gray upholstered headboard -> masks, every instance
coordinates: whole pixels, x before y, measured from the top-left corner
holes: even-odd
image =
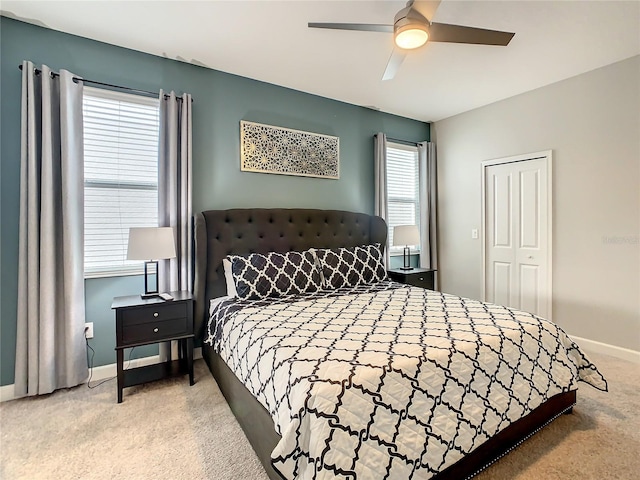
[[[195,312],[195,328],[196,338],[202,338],[203,330],[208,318],[208,307],[210,299],[226,295],[226,286],[222,265],[223,258],[229,254],[237,254],[300,251],[310,248],[324,248],[347,247],[375,243],[386,245],[387,229],[385,221],[379,217],[361,213],[332,210],[300,209],[231,209],[203,211],[195,216],[195,270],[194,293],[196,301]]]

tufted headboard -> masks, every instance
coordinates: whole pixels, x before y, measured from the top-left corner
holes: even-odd
[[[196,338],[201,338],[208,318],[208,307],[210,299],[226,295],[226,286],[222,264],[223,258],[229,254],[237,254],[300,251],[310,248],[324,248],[347,247],[375,243],[386,244],[387,226],[382,218],[366,214],[332,210],[304,209],[232,209],[203,211],[195,216],[195,279],[194,283],[195,307],[195,328]]]

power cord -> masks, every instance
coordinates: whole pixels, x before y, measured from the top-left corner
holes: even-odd
[[[87,382],[87,386],[90,390],[98,387],[103,384],[116,378],[116,376],[110,377],[101,381],[94,385],[90,384],[92,377],[93,366],[95,351],[89,344],[87,339],[85,339],[86,344],[87,348],[87,364],[90,373]],[[125,370],[128,369],[131,361],[131,356],[135,347],[132,347],[129,353],[126,366],[123,367]],[[92,351],[90,359],[88,350]]]

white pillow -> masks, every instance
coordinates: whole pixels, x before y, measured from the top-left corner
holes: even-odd
[[[227,297],[233,298],[237,297],[237,293],[235,283],[233,278],[232,269],[232,265],[230,261],[225,258],[223,261],[223,266],[226,284],[227,292]]]
[[[213,312],[213,311],[218,304],[226,300],[228,300],[232,298],[227,296],[223,296],[221,297],[217,297],[210,300],[210,304],[209,315],[210,317]]]

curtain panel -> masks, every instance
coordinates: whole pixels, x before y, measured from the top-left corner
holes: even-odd
[[[176,243],[176,258],[160,262],[160,291],[193,290],[192,234],[192,116],[191,95],[185,94],[178,98],[174,92],[167,94],[160,90],[159,161],[158,173],[159,177],[158,195],[159,207],[159,227],[173,227]]]
[[[193,278],[192,179],[192,98],[190,94],[184,94],[179,98],[173,91],[167,94],[161,89],[159,96],[160,102],[159,121],[158,211],[159,227],[173,227],[175,237],[176,257],[159,262],[159,291],[193,290]],[[159,347],[161,360],[177,355],[177,345],[173,345],[171,355],[167,345],[163,344]]]
[[[421,251],[420,256],[420,266],[424,268],[437,269],[437,182],[436,159],[436,147],[434,142],[420,142],[418,145],[418,157],[420,204],[420,213],[421,217],[420,228]]]
[[[388,222],[388,203],[387,180],[387,138],[384,133],[380,132],[374,136],[374,161],[375,197],[374,214]],[[385,268],[390,268],[390,246],[387,237],[387,244],[384,255]]]
[[[88,376],[84,331],[85,315],[83,270],[84,240],[83,210],[84,198],[82,97],[82,85],[73,81],[74,75],[63,69],[55,78],[48,66],[42,66],[38,75],[32,62],[24,61],[22,67],[20,210],[19,236],[18,295],[15,376],[15,396],[48,394],[57,389],[75,386],[85,381]]]

